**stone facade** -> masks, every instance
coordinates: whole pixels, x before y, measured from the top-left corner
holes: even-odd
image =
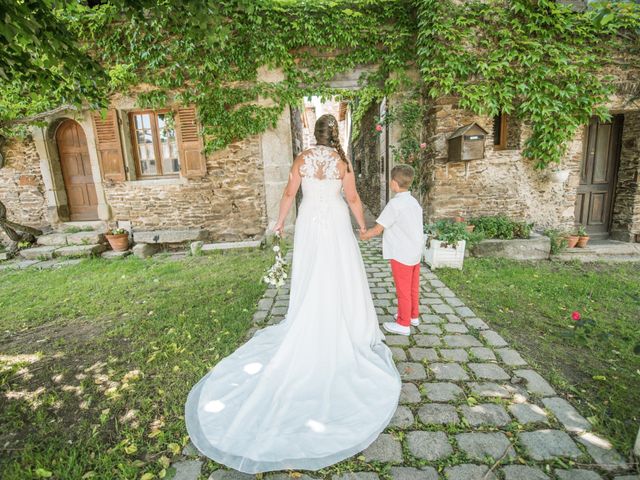
[[[378,136],[375,132],[376,118],[379,112],[379,106],[373,103],[363,117],[360,126],[359,124],[360,133],[357,139],[353,142],[352,149],[352,160],[356,177],[356,183],[358,191],[362,201],[369,209],[373,215],[377,216],[381,210],[381,167],[378,154],[379,150],[379,140]]]
[[[612,236],[624,241],[634,241],[636,235],[640,235],[640,190],[638,183],[640,172],[640,110],[624,114],[624,124],[622,134],[621,149],[616,188],[616,195],[613,212]]]
[[[7,208],[7,219],[33,227],[44,227],[48,224],[47,217],[47,209],[44,192],[44,186],[40,169],[39,158],[31,139],[11,139],[3,149],[3,153],[5,157],[5,165],[0,170],[0,198]],[[9,240],[0,229],[0,242]]]

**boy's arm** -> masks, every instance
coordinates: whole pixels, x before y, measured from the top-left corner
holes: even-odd
[[[378,236],[382,234],[384,230],[384,228],[381,224],[377,223],[376,224],[376,225],[361,235],[361,239],[364,240],[368,240],[376,236]]]

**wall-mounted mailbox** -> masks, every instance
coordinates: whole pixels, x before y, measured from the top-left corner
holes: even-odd
[[[484,158],[485,139],[488,132],[474,122],[459,128],[448,138],[448,161],[466,161],[480,159]]]

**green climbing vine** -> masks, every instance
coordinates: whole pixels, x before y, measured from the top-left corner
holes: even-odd
[[[66,74],[58,74],[59,88],[42,88],[36,75],[0,76],[0,134],[15,134],[28,123],[20,120],[64,104],[80,107],[107,108],[112,93],[135,93],[140,107],[164,106],[173,102],[196,104],[203,127],[208,150],[216,150],[273,126],[286,105],[299,105],[304,95],[337,96],[352,102],[354,127],[371,104],[394,94],[403,100],[391,108],[389,119],[396,118],[406,130],[395,153],[401,160],[417,162],[426,155],[421,134],[428,100],[443,95],[457,95],[461,106],[478,114],[493,115],[501,110],[530,124],[532,133],[525,143],[524,155],[535,160],[539,167],[561,160],[567,140],[593,114],[606,117],[605,101],[614,89],[603,68],[615,60],[610,52],[626,52],[633,58],[631,68],[638,67],[637,45],[640,9],[635,3],[605,2],[580,13],[550,0],[473,0],[465,2],[446,0],[220,0],[143,1],[105,0],[93,8],[78,2],[51,3],[57,31],[64,24],[77,52],[87,56],[90,67],[82,77],[83,62],[76,62],[73,75],[54,62],[49,68]],[[329,81],[337,75],[365,66],[359,92],[330,89]],[[283,73],[271,82],[259,74],[262,68]],[[412,81],[406,71],[417,66],[421,77]],[[96,72],[95,64],[102,65],[102,72]]]

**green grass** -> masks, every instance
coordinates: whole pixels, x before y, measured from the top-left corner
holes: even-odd
[[[487,259],[466,259],[463,271],[439,270],[437,275],[498,332],[514,345],[530,363],[537,365],[560,391],[571,399],[583,414],[596,424],[596,428],[609,436],[625,455],[632,449],[640,419],[640,328],[640,264],[575,264],[545,262],[535,263]],[[595,327],[588,333],[584,328],[575,330],[575,322],[570,318],[573,310],[596,322]]]
[[[189,389],[220,359],[228,355],[244,341],[256,303],[266,287],[259,280],[272,259],[270,251],[244,251],[175,261],[167,259],[141,260],[134,258],[118,261],[91,260],[57,270],[0,272],[0,433],[0,475],[4,480],[42,478],[50,472],[55,479],[140,479],[146,471],[161,476],[170,459],[188,441],[182,413]]]

